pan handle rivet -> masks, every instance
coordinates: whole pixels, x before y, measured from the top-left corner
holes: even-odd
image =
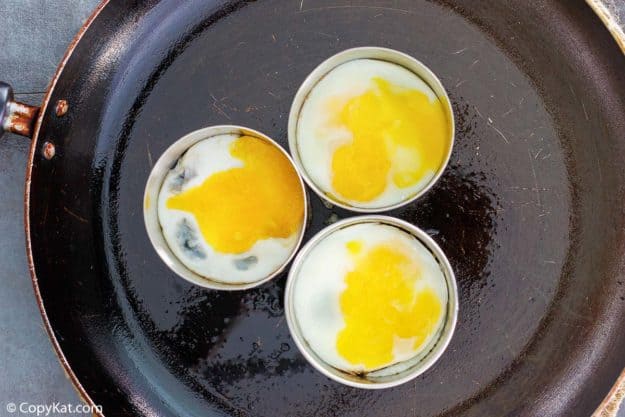
[[[43,145],[43,155],[45,159],[50,160],[55,156],[55,145],[50,142],[46,141]]]
[[[69,106],[68,102],[65,100],[58,100],[55,108],[57,117],[61,117],[63,116],[67,113]]]

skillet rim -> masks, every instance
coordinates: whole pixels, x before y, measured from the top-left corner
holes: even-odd
[[[45,308],[43,299],[39,288],[32,249],[31,228],[29,215],[30,209],[31,182],[35,155],[37,148],[41,126],[53,92],[57,83],[60,78],[67,63],[81,39],[105,7],[109,4],[111,0],[101,0],[94,10],[81,27],[68,46],[52,78],[47,87],[33,131],[26,168],[24,198],[24,221],[27,261],[36,300],[46,332],[54,349],[55,353],[65,372],[83,402],[92,407],[93,416],[105,417],[103,412],[99,411],[95,408],[97,405],[83,386],[72,368],[55,336]],[[620,405],[625,404],[625,368],[621,373],[591,417],[616,417]],[[585,2],[603,23],[621,50],[625,55],[625,31],[615,21],[613,17],[600,0],[585,0]]]
[[[32,248],[30,217],[30,202],[31,184],[35,153],[38,145],[40,129],[54,89],[69,59],[83,36],[110,0],[102,0],[80,28],[69,44],[47,88],[33,131],[26,168],[24,198],[24,223],[28,266],[36,300],[46,332],[54,349],[55,353],[65,372],[82,401],[89,405],[94,416],[105,417],[103,413],[96,408],[97,405],[83,386],[78,377],[74,372],[61,347],[55,335],[46,311],[39,287]]]

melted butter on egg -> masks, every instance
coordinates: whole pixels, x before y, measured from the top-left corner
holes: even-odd
[[[418,261],[406,253],[401,246],[393,242],[376,244],[363,252],[363,243],[355,239],[345,244],[347,251],[354,260],[354,267],[346,274],[344,281],[346,285],[340,296],[340,309],[346,326],[337,335],[336,344],[337,352],[352,365],[363,365],[366,371],[383,367],[393,363],[395,350],[399,347],[406,347],[416,352],[436,330],[436,326],[443,314],[443,306],[437,294],[428,286],[415,285],[422,279],[422,269]]]
[[[380,196],[387,188],[390,179],[398,188],[409,188],[438,170],[442,164],[449,146],[449,119],[444,106],[439,97],[431,100],[422,90],[399,87],[380,77],[373,77],[372,87],[363,93],[349,99],[339,110],[334,122],[350,131],[352,135],[351,141],[338,147],[334,152],[331,163],[332,175],[332,186],[341,198],[361,202],[371,201]],[[330,112],[336,111],[336,101],[331,100],[327,105]]]
[[[303,223],[304,199],[302,187],[296,172],[288,159],[274,146],[261,139],[249,136],[241,136],[230,144],[230,154],[243,162],[243,166],[229,169],[212,174],[199,185],[185,190],[179,194],[169,197],[166,202],[166,208],[185,211],[193,215],[206,242],[219,252],[233,254],[239,254],[248,251],[258,241],[271,238],[287,238],[299,231]]]

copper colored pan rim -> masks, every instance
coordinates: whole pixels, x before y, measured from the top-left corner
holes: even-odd
[[[29,213],[30,209],[30,189],[34,159],[39,140],[39,135],[44,115],[49,104],[55,86],[65,66],[80,40],[93,22],[110,0],[102,0],[85,22],[71,41],[47,88],[34,129],[26,169],[24,199],[24,219],[26,248],[28,264],[35,296],[42,318],[44,326],[57,356],[63,368],[82,400],[92,407],[93,415],[104,417],[103,413],[96,410],[96,404],[82,385],[65,356],[55,336],[44,305],[39,288],[32,250]]]
[[[592,417],[616,417],[620,406],[625,397],[625,369],[618,378],[614,385],[595,412]]]
[[[36,299],[46,331],[56,354],[66,374],[83,401],[94,409],[94,415],[104,417],[103,413],[95,410],[96,404],[87,392],[72,369],[55,336],[44,305],[39,289],[32,251],[32,245],[30,233],[30,188],[34,158],[39,140],[39,135],[44,115],[49,104],[55,86],[63,71],[66,64],[85,33],[110,0],[102,0],[88,18],[70,43],[47,88],[34,129],[26,168],[24,200],[24,219],[26,247],[28,266]],[[625,397],[625,368],[592,416],[595,417],[616,417],[620,403]],[[608,9],[598,0],[584,0],[604,24],[621,50],[625,53],[625,33],[620,27]]]

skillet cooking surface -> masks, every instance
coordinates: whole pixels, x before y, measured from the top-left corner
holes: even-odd
[[[47,108],[38,141],[49,140],[57,144],[57,156],[49,162],[35,153],[29,214],[33,253],[41,294],[57,340],[86,391],[107,415],[380,416],[590,415],[625,365],[625,289],[623,272],[625,176],[622,166],[625,104],[625,59],[597,17],[582,1],[414,1],[267,0],[252,2],[164,1],[107,4],[85,35],[63,71],[51,99],[68,99],[71,112],[59,119]],[[149,243],[142,219],[142,193],[151,165],[172,142],[192,130],[215,124],[241,124],[264,132],[286,147],[287,116],[292,98],[301,82],[316,65],[338,51],[364,45],[390,47],[410,54],[432,68],[449,91],[456,115],[456,145],[446,174],[425,197],[392,214],[424,228],[442,246],[456,272],[460,293],[459,325],[447,351],[434,367],[412,382],[396,388],[372,392],[341,386],[311,369],[291,340],[282,312],[285,274],[258,289],[233,293],[205,290],[176,277],[160,260]],[[312,218],[306,238],[320,230],[335,215],[342,218],[353,214],[324,207],[312,192]]]

